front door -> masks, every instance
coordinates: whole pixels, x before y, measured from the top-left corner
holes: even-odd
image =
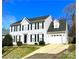
[[[27,35],[25,33],[24,38],[24,43],[28,42],[27,41]]]

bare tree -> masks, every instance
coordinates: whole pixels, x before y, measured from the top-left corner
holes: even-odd
[[[65,10],[63,10],[66,15],[66,18],[69,20],[70,17],[72,20],[72,26],[71,30],[70,35],[75,36],[76,34],[76,23],[75,25],[76,21],[76,4],[74,3],[72,3],[68,5],[63,9]]]

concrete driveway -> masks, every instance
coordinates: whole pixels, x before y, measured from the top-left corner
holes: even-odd
[[[43,47],[42,47],[39,49],[22,58],[22,59],[27,59],[32,56],[33,57],[33,54],[34,56],[39,56],[42,55],[43,56],[44,55],[44,57],[48,55],[49,56],[50,55],[50,57],[52,57],[51,55],[55,55],[63,51],[68,48],[69,45],[63,45],[63,44],[50,44]],[[42,54],[44,54],[42,55]],[[43,59],[45,59],[43,58]]]

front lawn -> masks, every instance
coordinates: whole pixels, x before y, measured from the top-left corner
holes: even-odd
[[[23,45],[19,47],[16,47],[18,46],[12,47],[13,46],[7,47],[4,49],[6,50],[3,54],[3,59],[19,59],[32,52],[41,47],[42,46],[32,45]]]
[[[76,50],[75,44],[70,44],[69,48],[67,48],[69,49],[65,51],[62,55],[60,59],[76,59],[76,53],[75,48]]]

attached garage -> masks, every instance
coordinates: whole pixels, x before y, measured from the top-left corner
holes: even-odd
[[[49,42],[48,40],[49,43],[61,44],[68,43],[67,36],[68,36],[68,32],[66,28],[67,28],[66,25],[66,21],[62,20],[57,21],[59,20],[52,22],[49,27],[47,34],[48,34],[48,38]]]

